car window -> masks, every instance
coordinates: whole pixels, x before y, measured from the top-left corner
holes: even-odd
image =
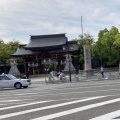
[[[8,77],[11,79],[18,79],[14,76],[9,74]]]
[[[0,80],[2,80],[2,76],[0,76]]]
[[[9,80],[11,79],[6,76],[1,76],[1,80]]]

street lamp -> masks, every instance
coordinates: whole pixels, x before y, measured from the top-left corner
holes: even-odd
[[[73,47],[69,45],[65,46],[63,46],[63,50],[67,50],[67,55],[68,53],[67,59],[69,63],[69,73],[70,83],[71,81],[71,67],[70,60],[71,62],[70,53],[70,48],[73,49]]]

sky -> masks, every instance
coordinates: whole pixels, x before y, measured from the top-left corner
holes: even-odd
[[[106,27],[109,31],[113,25],[119,29],[120,21],[120,0],[0,0],[0,39],[4,40],[6,42],[10,41],[14,39],[19,41],[24,44],[27,44],[30,40],[30,35],[41,35],[54,34],[65,33],[69,40],[76,38],[78,38],[78,34],[82,34],[81,25],[81,17],[82,15],[82,19],[83,33],[88,33],[93,36],[93,37],[96,41],[98,37],[98,32]]]

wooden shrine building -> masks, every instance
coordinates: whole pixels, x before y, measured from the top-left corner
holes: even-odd
[[[64,35],[66,34],[53,34],[49,35],[34,35],[30,36],[30,40],[28,44],[24,44],[20,45],[16,52],[10,56],[15,57],[20,57],[24,58],[25,72],[29,72],[29,74],[43,74],[50,71],[51,69],[55,69],[55,70],[59,71],[63,69],[64,69],[65,59],[66,59],[65,55],[68,54],[75,55],[79,54],[79,44],[75,41],[68,41],[68,38]]]

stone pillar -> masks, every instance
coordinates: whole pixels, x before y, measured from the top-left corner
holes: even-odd
[[[9,73],[10,74],[17,76],[19,76],[21,74],[18,69],[17,67],[17,63],[16,59],[12,58],[10,60],[11,67]]]
[[[75,69],[72,63],[72,59],[71,56],[73,55],[68,54],[64,56],[66,56],[66,64],[64,70],[61,70],[65,73],[68,73],[69,72],[69,68],[70,66],[70,69],[71,73],[75,73]],[[70,64],[71,65],[69,65],[69,64]]]
[[[72,63],[72,59],[71,56],[73,55],[67,55],[69,54],[65,55],[66,57],[66,64],[64,70],[69,70],[69,61],[70,63],[70,68],[71,70],[75,70],[75,69]]]
[[[93,73],[91,65],[91,55],[90,46],[88,45],[84,45],[84,64],[85,62],[84,66],[85,64],[84,70],[86,78],[87,77],[93,75]]]
[[[91,57],[90,46],[88,45],[84,45],[84,56],[85,68],[83,69],[87,70],[91,70]]]

